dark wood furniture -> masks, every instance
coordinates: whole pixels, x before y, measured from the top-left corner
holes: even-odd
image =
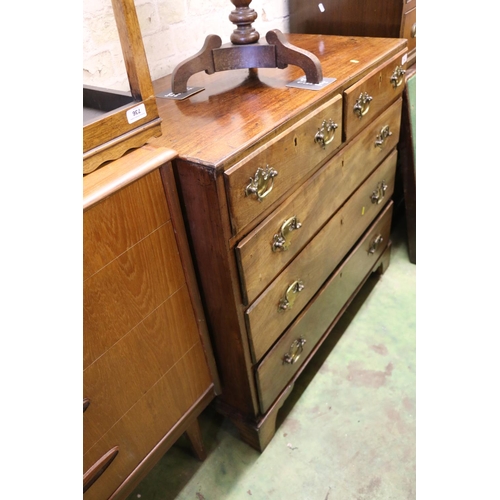
[[[204,454],[197,418],[219,391],[216,371],[177,196],[171,161],[175,154],[171,149],[147,147],[134,151],[84,177],[83,217],[84,235],[84,263],[83,302],[84,318],[83,349],[83,430],[84,500],[100,500],[125,498],[173,443],[186,431],[198,457],[203,458]]]
[[[143,43],[134,3],[134,0],[111,0],[119,35],[131,92],[125,92],[88,86],[83,86],[83,174],[90,173],[106,161],[117,159],[130,149],[142,146],[152,137],[160,135],[161,131],[160,121]]]
[[[221,383],[222,394],[216,399],[217,408],[234,422],[246,442],[262,451],[274,435],[277,412],[293,388],[294,382],[371,272],[384,270],[389,263],[392,202],[400,123],[407,40],[400,39],[343,37],[315,35],[286,35],[289,42],[315,54],[320,60],[324,76],[337,80],[319,91],[290,88],[286,84],[304,75],[300,68],[290,65],[285,69],[238,70],[210,75],[194,74],[192,84],[207,89],[182,101],[158,100],[158,108],[162,121],[162,136],[149,142],[154,146],[175,148],[179,156],[173,161]],[[153,83],[158,95],[171,87],[169,75]]]
[[[368,2],[364,0],[323,0],[319,2],[312,3],[308,0],[288,0],[290,21],[290,33],[297,33],[347,35],[359,36],[404,38],[408,39],[408,68],[416,62],[416,0],[378,0],[374,2]]]

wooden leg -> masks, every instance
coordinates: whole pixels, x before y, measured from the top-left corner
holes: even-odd
[[[258,451],[262,453],[276,433],[276,420],[278,412],[293,389],[294,384],[290,384],[264,416],[263,416],[256,422],[251,422],[227,415],[238,429],[240,433],[242,440]]]
[[[192,447],[193,451],[199,460],[202,461],[206,458],[206,453],[204,449],[203,444],[202,437],[199,425],[198,419],[194,419],[190,426],[186,429],[186,433]]]

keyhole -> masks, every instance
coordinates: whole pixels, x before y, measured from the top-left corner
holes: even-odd
[[[298,138],[294,138],[294,144],[296,148],[297,146],[297,142],[298,144],[297,139]]]

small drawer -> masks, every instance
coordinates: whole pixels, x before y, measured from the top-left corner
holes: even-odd
[[[399,99],[338,154],[307,181],[304,185],[240,242],[235,249],[240,271],[243,301],[245,305],[251,304],[257,297],[317,232],[362,182],[398,143],[400,132],[401,99]],[[388,131],[383,141],[383,130]]]
[[[402,37],[408,39],[408,51],[410,52],[416,48],[416,9],[414,9],[403,15],[402,32]]]
[[[403,0],[403,14],[405,14],[416,7],[416,0]]]
[[[336,96],[299,121],[291,127],[253,152],[243,160],[226,171],[225,176],[233,232],[237,233],[268,207],[274,203],[294,185],[306,176],[325,160],[341,145],[342,131],[342,95]]]
[[[382,164],[363,184],[304,249],[247,310],[245,314],[252,355],[255,362],[259,360],[310,300],[360,236],[381,210],[386,202],[392,196],[397,158],[397,152],[393,151]]]
[[[329,327],[367,275],[375,268],[377,261],[389,242],[393,203],[390,202],[348,257],[322,288],[308,307],[295,321],[258,367],[256,371],[256,379],[261,410],[264,414],[270,407],[276,398],[296,373],[308,357]]]
[[[387,106],[401,96],[404,85],[404,74],[406,70],[407,48],[392,58],[381,68],[376,69],[344,92],[344,132],[346,141],[350,140],[384,110]]]

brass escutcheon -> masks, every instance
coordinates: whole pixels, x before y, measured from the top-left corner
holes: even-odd
[[[376,188],[372,193],[371,198],[372,203],[376,204],[380,204],[384,198],[387,187],[388,187],[384,179],[383,181],[379,182]]]
[[[402,68],[404,67],[397,65],[390,79],[391,85],[395,88],[399,87],[403,82],[403,77],[406,72],[407,71]]]
[[[298,360],[300,356],[303,351],[303,347],[307,340],[302,337],[295,340],[291,345],[288,353],[285,354],[283,360],[283,364],[287,363],[290,364],[294,364]]]
[[[374,98],[365,92],[360,94],[359,98],[356,101],[353,108],[354,113],[357,114],[360,119],[363,116],[369,111],[370,103]]]
[[[304,288],[304,283],[300,280],[296,280],[288,287],[285,293],[283,298],[279,301],[278,311],[284,311],[288,310],[292,308],[296,298],[297,294],[301,292]]]
[[[411,31],[411,36],[412,38],[416,38],[416,24],[415,22],[412,26]]]
[[[329,120],[324,120],[321,126],[316,134],[314,139],[316,143],[320,144],[324,149],[326,145],[330,144],[334,139],[335,135],[335,131],[339,126],[335,123],[334,123],[332,119],[327,119]]]
[[[388,124],[381,129],[379,134],[377,135],[375,143],[375,146],[378,147],[382,148],[383,145],[385,141],[388,137],[392,136],[393,135]]]
[[[272,249],[273,252],[284,251],[288,249],[291,243],[290,234],[293,231],[299,229],[302,225],[298,220],[296,216],[294,216],[284,221],[278,233],[274,234],[273,238]]]
[[[278,176],[278,172],[267,165],[265,169],[259,167],[256,172],[255,176],[250,178],[250,183],[245,189],[245,196],[249,196],[255,193],[257,201],[261,201],[273,190],[274,177]]]
[[[371,243],[368,252],[370,254],[374,254],[377,250],[379,245],[384,241],[382,235],[379,234]]]

